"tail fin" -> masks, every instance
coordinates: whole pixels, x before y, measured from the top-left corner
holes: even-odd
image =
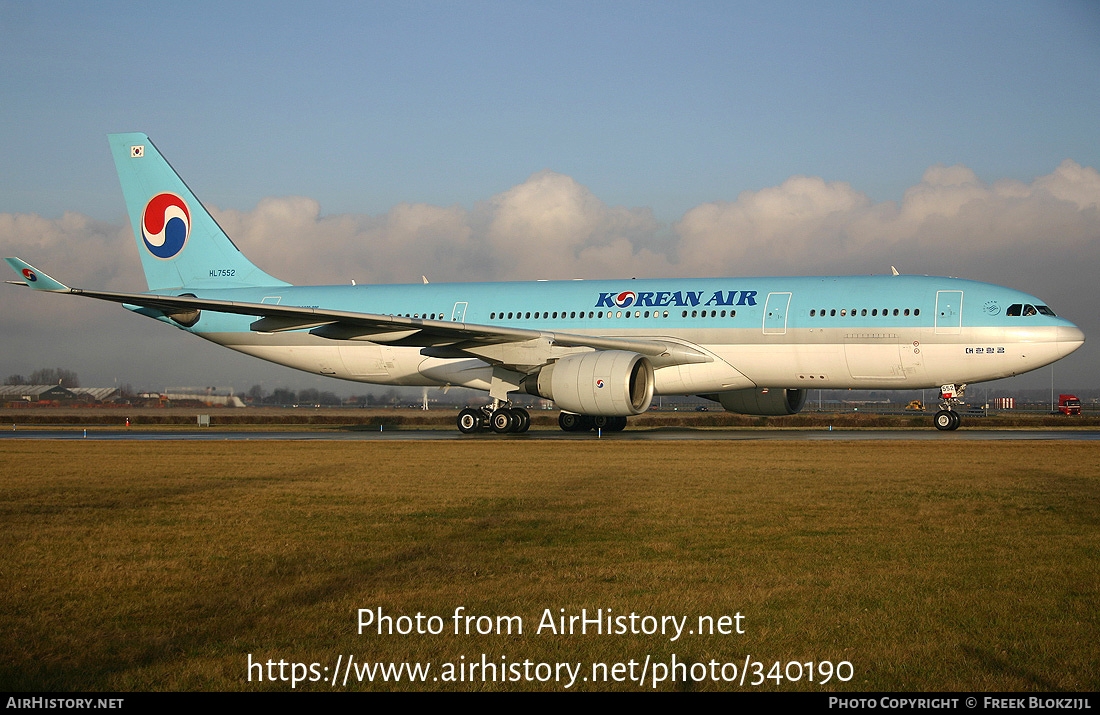
[[[148,285],[150,290],[196,287],[221,288],[249,286],[290,285],[263,272],[243,255],[159,152],[146,135],[141,133],[109,134],[110,144]]]

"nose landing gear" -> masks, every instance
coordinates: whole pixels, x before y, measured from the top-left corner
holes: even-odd
[[[957,385],[947,384],[940,387],[941,409],[935,413],[934,420],[935,427],[942,431],[950,431],[957,430],[961,423],[961,416],[952,408],[962,404],[962,398],[966,388],[965,384]]]

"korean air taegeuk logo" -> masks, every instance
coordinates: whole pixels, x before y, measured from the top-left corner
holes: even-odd
[[[181,197],[171,193],[160,193],[149,200],[144,210],[140,226],[144,245],[151,254],[160,259],[171,259],[180,253],[186,244],[189,235],[191,223],[190,213],[187,205]]]

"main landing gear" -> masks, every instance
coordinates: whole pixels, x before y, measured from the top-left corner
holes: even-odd
[[[948,384],[940,387],[941,409],[935,413],[934,420],[935,427],[942,431],[950,431],[957,430],[961,423],[961,417],[952,409],[962,403],[962,397],[966,388],[965,384],[958,385]]]
[[[528,432],[531,422],[530,414],[524,408],[495,405],[478,408],[466,408],[460,411],[457,420],[457,424],[459,431],[465,434],[491,430],[499,434]]]
[[[563,431],[572,432],[578,432],[592,430],[597,430],[605,432],[620,432],[627,426],[627,418],[623,416],[596,416],[576,414],[562,411],[559,415],[559,426]]]

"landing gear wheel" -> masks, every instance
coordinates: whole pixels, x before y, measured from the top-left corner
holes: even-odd
[[[481,426],[481,415],[479,411],[471,408],[466,408],[460,411],[457,419],[457,423],[459,431],[464,434],[469,434],[477,432]]]
[[[627,418],[623,416],[584,415],[565,412],[560,412],[559,417],[559,426],[563,431],[572,432],[582,432],[590,430],[597,430],[608,433],[622,431],[627,425]]]
[[[517,426],[515,430],[516,433],[524,433],[529,430],[531,422],[530,414],[526,409],[520,408],[512,408],[513,413],[517,416]]]
[[[516,431],[516,427],[520,424],[520,418],[514,414],[512,410],[508,408],[502,408],[493,412],[490,419],[490,424],[493,431],[499,434],[502,434]]]
[[[627,426],[627,418],[623,416],[582,416],[582,420],[589,420],[590,428],[609,433],[622,431]]]
[[[949,410],[939,410],[934,417],[934,423],[937,429],[943,431],[952,431],[958,429],[961,423],[961,419],[957,413]]]
[[[578,414],[566,412],[559,413],[559,426],[563,431],[570,432],[575,432],[590,428],[584,425],[584,420],[582,416]]]

